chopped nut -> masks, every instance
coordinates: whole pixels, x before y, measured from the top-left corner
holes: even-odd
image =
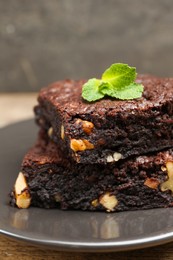
[[[165,166],[161,166],[161,169],[164,173],[166,171],[166,167]]]
[[[52,137],[53,132],[53,128],[51,126],[48,131],[48,136],[51,137]]]
[[[89,134],[93,131],[94,125],[92,122],[87,121],[83,121],[82,124],[83,131],[87,134]]]
[[[64,129],[64,126],[62,124],[61,126],[61,139],[65,140],[64,139],[65,135]]]
[[[113,155],[114,161],[118,161],[122,158],[122,154],[121,153],[115,152]]]
[[[31,200],[30,195],[27,190],[24,192],[23,192],[19,195],[17,195],[16,201],[16,205],[20,208],[26,209],[27,208],[30,206]]]
[[[99,199],[96,199],[92,201],[91,204],[92,206],[97,207],[99,203],[98,200]]]
[[[26,182],[26,180],[22,172],[20,172],[15,183],[14,188],[16,201],[16,205],[20,208],[27,208],[29,207],[31,202],[31,198],[29,193],[28,190],[28,186]]]
[[[89,133],[90,135],[93,130],[94,126],[94,124],[93,123],[85,120],[78,119],[76,122],[77,124],[80,123],[82,124],[82,128],[85,133],[89,135]]]
[[[76,152],[79,151],[83,151],[89,149],[94,149],[94,145],[87,140],[85,139],[71,139],[70,146],[71,149]]]
[[[89,149],[94,149],[94,145],[92,143],[85,139],[83,139],[84,144],[86,145],[86,149],[91,150]]]
[[[84,142],[80,139],[71,139],[70,146],[71,149],[76,152],[77,151],[82,151],[86,150],[86,146]]]
[[[108,163],[111,162],[115,161],[115,162],[121,159],[122,158],[122,154],[117,152],[116,152],[112,155],[108,155],[106,159],[106,160]]]
[[[116,197],[114,196],[116,195],[112,195],[108,192],[106,193],[100,197],[99,201],[101,205],[105,207],[107,210],[107,212],[113,211],[115,207],[118,203],[118,201]]]
[[[160,187],[161,189],[161,191],[171,190],[173,193],[173,161],[168,161],[166,164],[167,174],[168,172],[168,180],[162,183]]]
[[[159,184],[159,181],[157,179],[153,178],[147,178],[144,183],[144,185],[145,185],[152,189],[157,189]]]
[[[112,155],[108,155],[106,159],[107,162],[110,163],[108,162],[113,162],[114,160],[113,156]]]

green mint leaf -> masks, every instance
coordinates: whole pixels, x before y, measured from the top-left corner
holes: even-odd
[[[82,97],[86,100],[90,102],[98,100],[104,97],[104,93],[103,95],[99,90],[99,86],[101,85],[101,80],[99,80],[95,78],[88,80],[88,82],[86,82],[83,86],[82,93]]]
[[[112,84],[114,88],[118,88],[122,87],[127,86],[135,80],[136,76],[136,68],[132,67],[130,67],[126,64],[116,63],[118,64],[113,64],[104,72],[102,76],[102,80],[108,82]]]
[[[113,89],[110,91],[109,89],[106,93],[106,91],[101,92],[105,95],[108,95],[115,98],[123,100],[127,100],[132,99],[139,98],[143,95],[142,94],[144,88],[142,84],[135,83],[131,83],[130,85],[124,87],[117,90]]]
[[[136,68],[128,66],[127,64],[118,63],[116,64],[112,64],[103,74],[101,79],[100,80],[95,78],[89,80],[83,85],[82,92],[82,97],[86,100],[90,102],[98,100],[104,97],[104,96],[108,96],[119,99],[126,100],[132,99],[139,98],[143,95],[142,94],[144,88],[142,84],[139,84],[135,83],[136,75],[137,75],[136,70]]]
[[[112,96],[114,92],[114,89],[111,83],[107,82],[103,82],[99,87],[99,92],[105,95]]]

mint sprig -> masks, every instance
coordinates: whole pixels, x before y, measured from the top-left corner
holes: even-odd
[[[126,64],[118,63],[114,64],[112,64],[102,75],[102,79],[98,79],[94,78],[87,81],[83,86],[82,93],[82,97],[86,100],[90,102],[95,101],[101,99],[105,96],[109,96],[115,98],[125,100],[139,98],[143,95],[142,94],[144,88],[142,84],[135,83],[136,75],[137,77],[136,69],[135,67],[131,67]]]

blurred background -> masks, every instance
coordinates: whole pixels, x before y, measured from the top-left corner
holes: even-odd
[[[155,74],[161,76],[173,76],[173,0],[167,0],[71,0],[5,0],[7,1],[0,0],[0,92],[27,92],[38,91],[41,87],[46,85],[51,82],[66,78],[72,78],[76,79],[83,78],[99,77],[104,70],[112,63],[119,62],[127,63],[132,66],[136,66],[138,72]]]

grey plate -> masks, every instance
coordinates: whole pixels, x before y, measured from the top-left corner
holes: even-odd
[[[152,210],[117,213],[96,213],[76,211],[44,210],[45,209],[31,208],[26,210],[13,208],[8,205],[8,194],[13,185],[19,170],[21,161],[24,154],[33,143],[36,138],[36,128],[32,120],[30,120],[9,126],[0,130],[0,233],[33,244],[43,246],[60,250],[96,252],[103,251],[116,251],[142,248],[165,243],[173,240],[173,209],[158,209]]]

